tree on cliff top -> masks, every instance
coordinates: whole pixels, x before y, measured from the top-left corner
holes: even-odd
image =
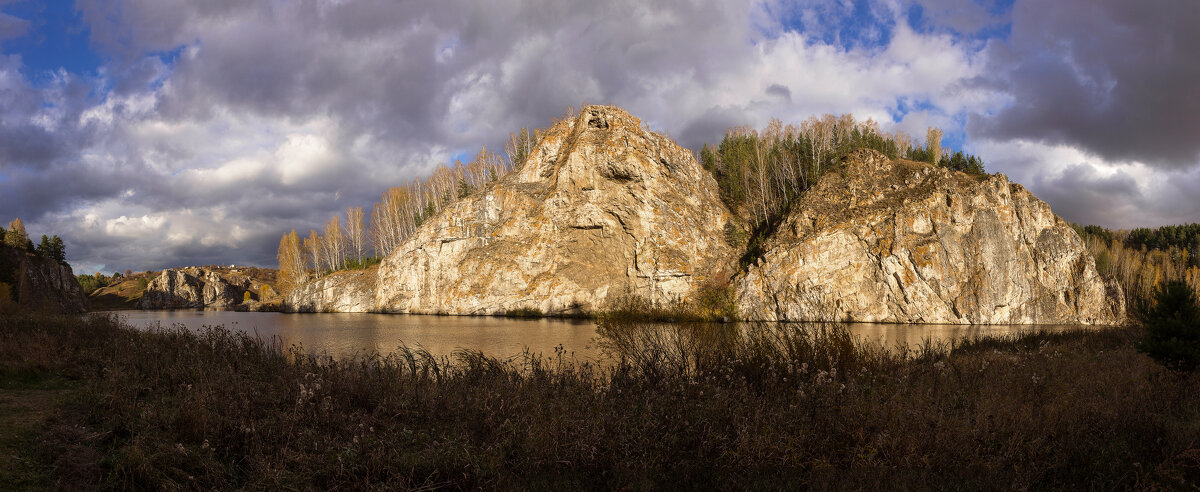
[[[281,238],[277,256],[279,266],[277,279],[280,291],[285,294],[291,292],[294,288],[307,280],[306,262],[297,233],[294,229]]]
[[[10,246],[21,249],[25,249],[29,241],[24,224],[19,218],[15,218],[10,224],[4,236],[4,242]]]
[[[35,249],[36,254],[43,257],[57,261],[61,263],[65,262],[65,247],[61,238],[56,235],[49,237],[42,235],[41,241]]]

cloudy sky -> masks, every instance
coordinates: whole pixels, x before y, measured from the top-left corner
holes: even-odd
[[[541,126],[582,102],[618,104],[691,148],[717,140],[727,127],[746,124],[761,127],[771,116],[793,122],[818,113],[852,113],[919,136],[930,124],[945,129],[947,145],[980,155],[989,171],[1002,172],[1031,189],[1067,220],[1122,228],[1200,221],[1200,3],[1193,0],[981,0],[846,1],[620,0],[607,1],[181,0],[0,0],[0,219],[23,218],[31,235],[58,234],[66,240],[68,259],[79,272],[141,270],[192,264],[273,264],[279,236],[288,229],[308,230],[349,206],[369,207],[386,187],[426,174],[440,163],[473,155],[482,144],[498,150],[510,131]]]

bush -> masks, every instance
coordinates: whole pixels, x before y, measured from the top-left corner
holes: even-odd
[[[1200,365],[1200,312],[1195,293],[1184,281],[1168,281],[1156,288],[1153,305],[1141,307],[1140,318],[1146,329],[1146,335],[1138,345],[1139,349],[1167,367],[1181,371],[1190,372]]]
[[[381,263],[382,258],[377,256],[375,257],[351,258],[346,260],[343,269],[346,270],[361,270],[366,269]]]
[[[724,231],[724,239],[728,245],[736,249],[740,249],[746,246],[748,238],[748,234],[743,230],[731,221],[726,224]]]
[[[537,308],[531,308],[525,307],[511,310],[505,312],[503,316],[517,318],[540,318],[545,316],[544,312]]]

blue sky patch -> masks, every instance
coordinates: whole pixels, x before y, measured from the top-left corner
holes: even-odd
[[[53,74],[61,68],[74,74],[87,75],[95,74],[103,62],[102,57],[90,49],[88,39],[90,32],[70,0],[49,0],[45,1],[21,1],[2,7],[4,13],[29,21],[29,28],[24,35],[0,43],[0,52],[21,56],[26,76],[33,84],[38,85],[52,80]]]

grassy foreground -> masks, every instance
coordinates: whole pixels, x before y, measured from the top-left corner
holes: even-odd
[[[1200,481],[1200,375],[1169,372],[1132,348],[1140,333],[1133,328],[1036,334],[920,348],[898,353],[858,344],[839,327],[694,325],[669,326],[603,322],[602,343],[620,359],[605,370],[557,356],[528,356],[505,362],[465,351],[446,359],[411,350],[339,360],[311,356],[224,330],[137,332],[110,317],[0,316],[0,489],[178,488],[504,488],[835,488],[1192,488]]]

